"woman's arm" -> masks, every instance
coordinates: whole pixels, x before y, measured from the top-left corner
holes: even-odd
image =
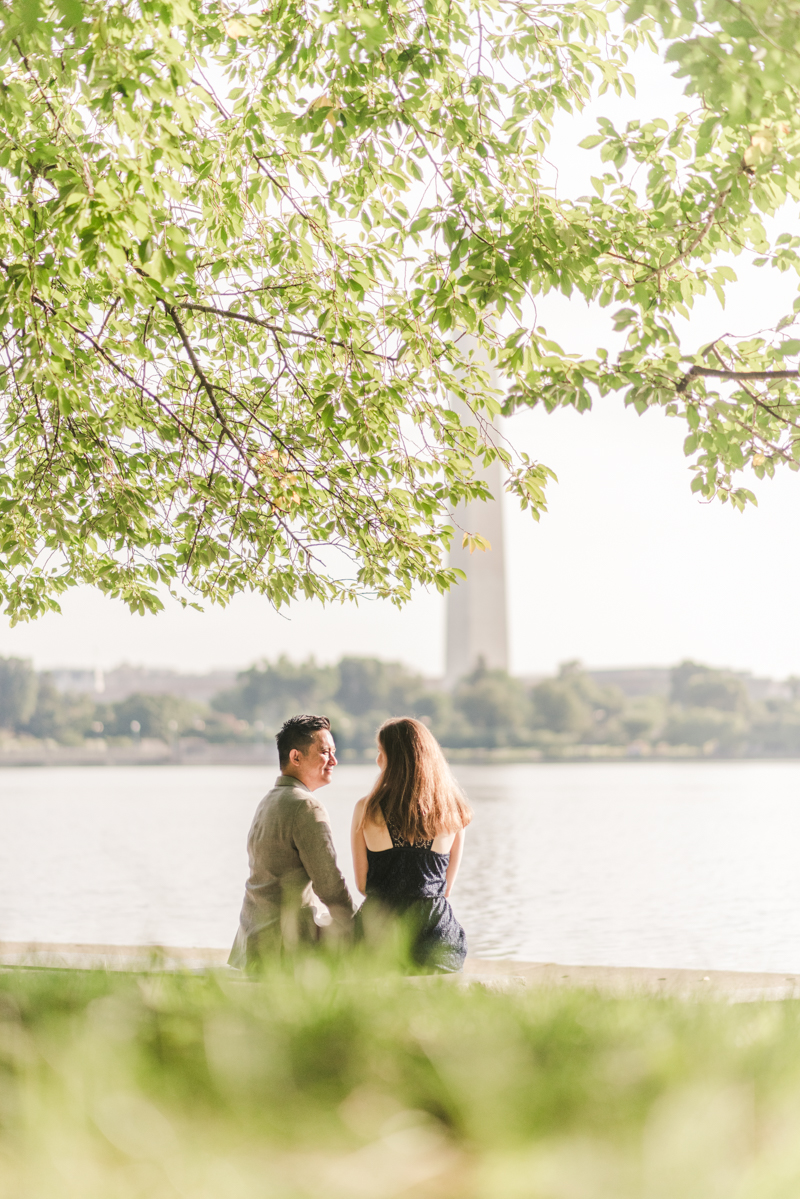
[[[351,846],[356,884],[357,888],[362,894],[366,894],[366,884],[368,868],[367,850],[363,830],[361,826],[362,815],[366,799],[360,799],[355,806],[351,830]]]
[[[457,832],[451,848],[448,867],[446,873],[446,885],[445,896],[449,897],[456,879],[464,849],[465,830],[463,828]]]

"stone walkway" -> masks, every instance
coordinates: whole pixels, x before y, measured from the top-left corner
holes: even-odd
[[[594,989],[605,994],[622,995],[642,994],[686,998],[720,998],[735,1002],[800,998],[800,976],[782,974],[602,966],[576,966],[497,959],[467,958],[464,975],[448,977],[454,985],[475,984],[502,991],[534,987],[576,987]],[[122,970],[139,969],[193,970],[225,968],[228,949],[0,942],[0,967],[33,967]],[[419,978],[420,983],[433,980]]]

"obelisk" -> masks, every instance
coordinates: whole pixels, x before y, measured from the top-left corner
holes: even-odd
[[[458,505],[454,514],[455,535],[451,545],[449,564],[464,571],[467,577],[447,593],[446,661],[445,682],[451,686],[482,664],[489,669],[508,670],[508,643],[504,533],[502,507],[503,481],[501,464],[496,461],[480,472],[493,498],[489,501]],[[491,549],[472,551],[462,545],[464,532],[479,534],[490,543]],[[499,417],[494,424],[495,431],[501,435]],[[458,404],[455,408],[466,413]]]

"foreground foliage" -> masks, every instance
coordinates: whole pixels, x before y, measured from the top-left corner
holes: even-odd
[[[164,587],[221,601],[251,587],[281,604],[298,594],[343,598],[368,592],[404,601],[415,581],[445,589],[457,578],[443,557],[453,535],[480,549],[480,529],[455,527],[458,503],[487,494],[478,467],[500,456],[511,492],[538,517],[550,471],[498,444],[488,422],[501,404],[591,407],[592,396],[620,390],[639,411],[656,404],[688,420],[697,491],[742,505],[753,498],[739,472],[769,473],[800,460],[794,310],[773,331],[696,345],[676,324],[706,292],[723,297],[736,282],[731,258],[746,253],[768,270],[798,271],[800,240],[789,232],[772,239],[765,219],[800,197],[798,14],[791,4],[635,1],[623,21],[615,3],[538,4],[525,0],[384,0],[362,6],[304,0],[232,9],[216,0],[14,0],[0,8],[0,601],[12,618],[37,615],[70,585],[89,581],[138,610],[159,608]],[[555,115],[580,110],[598,90],[635,88],[626,55],[656,37],[686,84],[688,110],[676,119],[645,113],[622,130],[603,119],[584,149],[599,165],[592,196],[562,197],[544,179]],[[549,340],[535,303],[552,290],[610,307],[625,348],[584,357]]]
[[[800,1103],[800,1005],[794,1002],[733,1006],[639,998],[611,999],[580,991],[499,994],[434,982],[418,986],[316,958],[274,971],[258,984],[218,977],[29,971],[0,975],[0,1197],[46,1199],[156,1199],[189,1194],[198,1199],[416,1196],[503,1199],[654,1199],[658,1197],[767,1199],[796,1193],[800,1172],[796,1127]]]

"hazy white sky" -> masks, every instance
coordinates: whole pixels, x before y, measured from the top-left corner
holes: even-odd
[[[576,657],[593,666],[669,664],[685,656],[777,676],[800,672],[800,640],[790,616],[800,596],[800,556],[795,548],[800,515],[800,476],[785,472],[776,480],[756,487],[760,506],[741,515],[716,503],[702,504],[689,493],[690,475],[681,449],[687,427],[655,411],[639,417],[614,397],[598,402],[592,414],[525,412],[506,423],[507,436],[516,446],[553,467],[560,480],[550,488],[550,511],[538,525],[508,503],[506,510],[512,670],[524,674],[552,671],[560,661]],[[241,596],[227,609],[197,613],[173,607],[157,617],[133,617],[120,605],[85,588],[63,599],[63,613],[12,629],[0,617],[0,654],[31,657],[37,666],[112,666],[122,661],[196,671],[246,664],[282,653],[328,661],[350,652],[400,659],[432,676],[443,671],[444,600],[422,593],[402,613],[381,602],[328,609],[302,602],[281,617],[258,597]],[[550,157],[559,167],[559,191],[580,194],[589,163],[573,146],[593,129],[596,111],[622,121],[634,116],[666,115],[683,104],[678,86],[647,57],[636,102],[603,98],[594,113],[572,123],[562,120]],[[690,335],[700,345],[728,329],[746,333],[770,323],[790,307],[797,282],[750,269],[740,259],[734,264],[743,283],[723,314],[715,299],[695,310]],[[607,316],[558,296],[540,305],[537,318],[570,350],[612,347]]]

